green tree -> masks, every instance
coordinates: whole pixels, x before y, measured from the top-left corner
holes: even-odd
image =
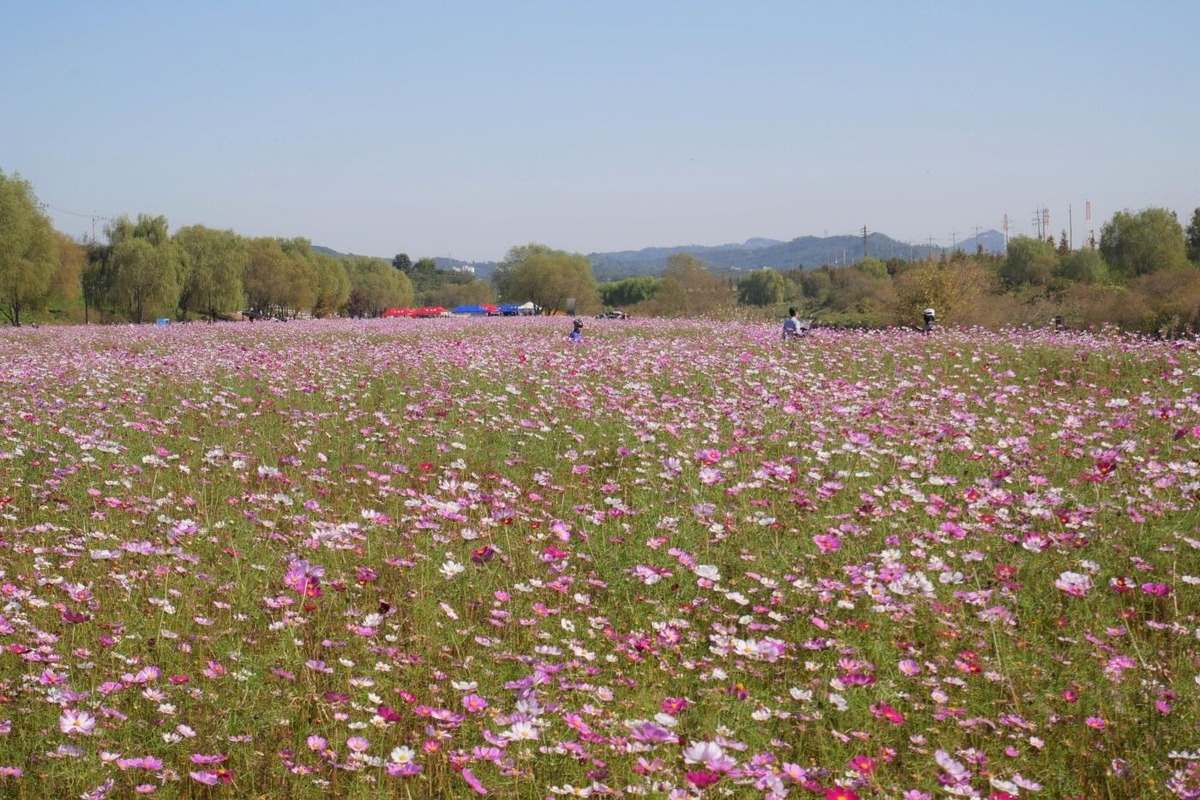
[[[591,313],[599,308],[598,290],[587,256],[552,249],[544,245],[534,243],[511,248],[497,271],[502,277],[496,289],[502,300],[509,302],[532,301],[548,313],[565,310],[570,299],[575,299],[578,313]]]
[[[1071,248],[1068,237],[1067,231],[1065,229],[1061,231],[1059,242],[1055,248],[1056,255],[1063,256],[1071,252]]]
[[[313,308],[313,315],[318,318],[323,318],[334,314],[347,303],[351,289],[350,281],[345,268],[341,261],[327,254],[315,252],[314,261],[317,277],[317,296]]]
[[[1067,253],[1060,259],[1056,273],[1059,277],[1076,283],[1095,284],[1103,284],[1108,278],[1108,269],[1098,251],[1088,248]]]
[[[243,279],[243,283],[250,308],[257,313],[266,316],[276,316],[284,312],[286,305],[286,295],[289,267],[289,259],[276,239],[265,237],[251,240],[247,245],[248,263]]]
[[[393,268],[406,273],[410,272],[413,268],[413,264],[407,253],[398,253],[392,260],[392,264]]]
[[[116,218],[106,225],[105,232],[110,244],[114,246],[130,238],[139,238],[148,241],[155,247],[164,247],[170,245],[169,227],[168,222],[164,216],[151,216],[141,212],[135,222],[124,215]]]
[[[352,301],[350,310],[354,316],[379,317],[387,308],[410,305],[413,300],[412,284],[405,274],[392,268],[385,260],[375,258],[356,256],[343,261],[351,286],[350,294]]]
[[[126,216],[117,217],[106,226],[105,231],[110,244],[108,287],[112,304],[129,319],[140,324],[150,315],[168,314],[177,305],[183,283],[183,261],[180,251],[171,240],[167,218],[141,213],[134,222]]]
[[[821,268],[809,270],[801,270],[796,273],[797,281],[806,305],[813,308],[819,308],[828,302],[832,289],[832,277],[830,268]]]
[[[115,303],[131,321],[141,324],[150,313],[167,312],[177,304],[180,290],[175,251],[169,246],[155,246],[150,239],[133,236],[123,239],[113,246],[111,257],[113,271],[111,289]]]
[[[315,310],[320,293],[320,278],[316,255],[308,239],[301,237],[279,238],[280,247],[288,258],[286,269],[288,283],[284,295],[284,303],[289,315],[296,318],[301,312]]]
[[[1012,238],[1008,244],[1006,258],[1000,269],[1000,275],[1007,286],[1015,288],[1024,285],[1044,286],[1051,277],[1057,264],[1054,247],[1051,243],[1032,237],[1018,236]]]
[[[614,307],[630,306],[647,301],[658,291],[659,279],[652,276],[641,276],[602,284],[598,288],[604,305]]]
[[[194,224],[180,229],[174,234],[174,242],[182,253],[184,268],[184,279],[179,304],[184,318],[190,309],[215,320],[222,314],[239,310],[245,302],[242,279],[249,262],[246,241],[231,230],[217,230]]]
[[[39,306],[44,300],[50,287],[57,260],[57,249],[55,233],[49,220],[39,207],[31,185],[18,175],[8,177],[0,170],[0,312],[14,326],[20,326],[22,312]]]
[[[111,257],[112,247],[93,240],[86,242],[85,251],[87,260],[81,275],[81,287],[84,306],[84,324],[90,324],[92,310],[103,310],[108,311],[112,309],[112,264]]]
[[[854,268],[874,278],[884,278],[889,276],[888,264],[879,259],[871,257],[867,257],[853,264]],[[961,251],[956,251],[956,253],[961,253]]]
[[[1200,266],[1200,208],[1194,209],[1194,211],[1186,232],[1188,259],[1197,266]]]
[[[494,303],[495,297],[492,285],[484,281],[475,280],[468,283],[458,284],[445,284],[431,292],[423,294],[416,301],[420,306],[441,306],[448,308],[470,304],[478,305]]]
[[[743,277],[738,285],[738,302],[743,305],[763,307],[775,305],[783,301],[785,294],[785,286],[783,277],[778,271],[768,268],[751,271]]]
[[[1162,269],[1172,269],[1187,265],[1187,247],[1182,226],[1171,212],[1163,208],[1148,208],[1138,212],[1120,211],[1101,229],[1100,253],[1115,275],[1126,280]]]

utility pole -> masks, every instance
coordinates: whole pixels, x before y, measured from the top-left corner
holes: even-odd
[[[979,252],[980,248],[979,236],[980,232],[980,227],[978,224],[974,226],[975,237],[976,251],[977,254]]]
[[[863,243],[863,255],[864,261],[868,256],[868,230],[865,224],[862,229]]]
[[[1010,221],[1009,217],[1006,212],[1003,216],[1002,227],[1004,237],[1005,251],[1007,251],[1009,237]]]
[[[957,247],[957,230],[952,230],[950,233],[950,246],[952,253],[960,248]]]
[[[91,229],[92,227],[91,240],[94,245],[96,241],[96,234],[95,230],[97,221],[107,221],[108,217],[101,216],[94,210],[91,216]]]
[[[1069,250],[1073,250],[1073,210],[1071,205],[1069,204],[1068,208],[1069,218],[1069,233],[1068,244]]]

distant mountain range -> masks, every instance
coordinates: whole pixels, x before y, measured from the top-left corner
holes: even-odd
[[[661,274],[669,256],[678,253],[690,253],[716,272],[739,272],[768,267],[783,271],[832,265],[853,264],[864,257],[864,242],[861,236],[846,235],[821,237],[805,236],[787,242],[756,237],[740,244],[727,244],[715,246],[684,246],[645,248],[640,250],[588,254],[597,280],[603,281],[648,274]],[[917,259],[932,255],[937,258],[945,250],[937,245],[915,244],[898,241],[880,233],[870,233],[867,238],[865,255],[884,260],[892,258]],[[978,244],[987,254],[1004,252],[1004,236],[995,230],[979,233]],[[961,250],[968,253],[975,253],[978,245],[974,236],[958,243],[948,251]]]
[[[596,279],[602,282],[644,275],[661,275],[669,257],[677,253],[690,253],[716,272],[734,273],[769,267],[783,271],[832,265],[853,264],[863,257],[864,242],[861,236],[846,235],[821,237],[805,236],[787,242],[765,238],[751,238],[744,242],[710,246],[688,245],[588,254]],[[988,254],[1004,253],[1004,237],[999,231],[989,230],[957,243],[949,249],[926,243],[908,243],[899,241],[880,233],[869,233],[866,242],[866,255],[885,260],[890,258],[917,259],[958,250],[974,254],[979,246]],[[489,280],[497,262],[471,262],[439,257],[434,259],[442,270],[464,265],[474,266],[477,279]],[[314,245],[312,249],[337,257],[348,256],[328,248]]]

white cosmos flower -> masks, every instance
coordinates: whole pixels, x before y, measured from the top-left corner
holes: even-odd
[[[685,748],[682,753],[685,763],[692,764],[704,764],[719,759],[723,754],[722,748],[714,742],[701,741],[692,743]]]

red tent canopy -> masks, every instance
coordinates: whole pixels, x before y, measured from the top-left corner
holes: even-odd
[[[414,315],[414,311],[409,308],[389,308],[381,315],[385,318],[404,317],[410,317]]]
[[[417,317],[435,317],[440,315],[446,311],[442,306],[431,307],[427,306],[416,310],[413,315]]]
[[[480,306],[490,314],[498,314],[499,310],[497,306],[490,304],[483,304]]]

